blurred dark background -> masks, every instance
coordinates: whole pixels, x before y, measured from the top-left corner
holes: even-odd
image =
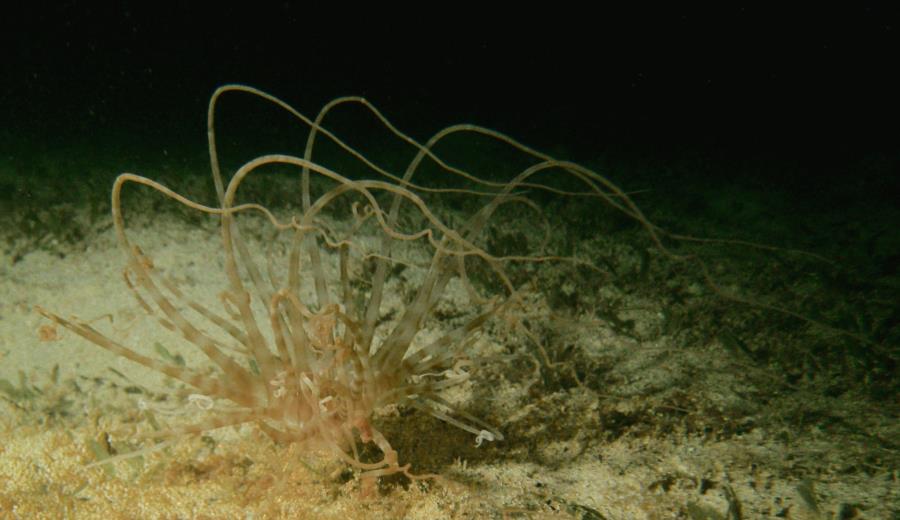
[[[240,81],[271,91],[310,111],[335,95],[360,94],[415,126],[420,119],[423,129],[465,119],[548,142],[565,142],[602,149],[610,147],[669,148],[706,146],[743,152],[817,153],[843,154],[896,149],[898,26],[882,8],[853,3],[842,8],[788,9],[741,7],[649,9],[641,12],[543,13],[478,20],[479,13],[433,13],[391,22],[351,11],[323,16],[308,12],[304,2],[208,9],[199,3],[120,2],[114,7],[60,1],[18,16],[5,16],[3,74],[0,95],[4,128],[53,140],[89,132],[140,132],[150,136],[186,122],[202,123],[206,99],[217,84]]]

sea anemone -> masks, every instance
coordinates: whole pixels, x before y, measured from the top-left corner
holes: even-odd
[[[526,190],[573,194],[532,180],[539,172],[558,172],[586,187],[582,195],[597,197],[645,223],[639,211],[624,194],[593,172],[575,164],[552,159],[494,131],[466,124],[443,129],[422,145],[399,131],[363,98],[340,98],[326,105],[314,121],[277,98],[248,86],[229,85],[219,88],[211,98],[208,114],[209,151],[218,204],[213,207],[195,202],[146,177],[125,173],[116,178],[112,191],[112,214],[117,240],[127,259],[123,278],[142,309],[210,360],[215,369],[207,371],[147,356],[78,319],[66,319],[39,306],[40,314],[112,353],[183,382],[191,388],[193,400],[211,409],[209,417],[152,434],[159,437],[201,432],[253,422],[274,440],[323,448],[359,471],[364,482],[400,472],[416,479],[373,421],[373,413],[390,405],[415,408],[473,434],[477,444],[504,439],[499,430],[460,409],[443,397],[446,391],[467,381],[474,366],[467,349],[487,321],[507,310],[519,292],[506,271],[510,263],[540,262],[551,258],[534,254],[494,256],[485,245],[484,232],[500,206],[514,203],[539,216],[537,204],[525,196]],[[129,238],[123,214],[122,190],[134,184],[150,188],[192,210],[218,217],[227,285],[221,290],[218,310],[193,300],[181,284],[155,267],[153,259]],[[304,156],[264,155],[245,163],[224,183],[217,152],[214,124],[218,99],[229,91],[253,95],[279,106],[310,127]],[[325,128],[323,118],[341,104],[360,104],[416,155],[401,176],[374,163]],[[435,145],[455,133],[473,133],[506,146],[529,159],[531,165],[509,182],[492,183],[449,165],[433,152]],[[235,202],[247,177],[268,175],[287,170],[299,173],[299,198],[295,213],[285,217],[260,204]],[[322,135],[378,176],[373,180],[351,179],[313,160],[314,145]],[[421,334],[451,285],[466,298],[467,315],[448,330]],[[453,227],[431,210],[422,195],[440,196],[445,191],[477,201],[477,210]],[[392,272],[411,263],[417,257],[416,287],[406,290],[401,310],[388,314],[384,306]],[[414,183],[414,175],[425,160],[475,188],[430,188]],[[283,247],[259,252],[243,221],[266,222]],[[380,460],[361,455],[360,443],[372,443],[381,451]],[[539,224],[531,229],[540,244],[547,235]],[[325,213],[346,212],[345,218],[334,219]],[[477,268],[479,281],[471,280]]]

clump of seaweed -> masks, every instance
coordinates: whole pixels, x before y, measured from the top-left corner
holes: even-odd
[[[199,204],[148,178],[126,172],[117,178],[112,189],[112,217],[118,242],[127,259],[123,278],[141,308],[190,347],[199,350],[215,368],[209,371],[145,355],[78,318],[64,318],[39,306],[40,314],[112,353],[183,382],[193,390],[191,401],[212,412],[205,419],[148,434],[155,438],[202,432],[252,422],[276,441],[323,448],[360,472],[364,484],[397,472],[416,478],[372,420],[374,412],[391,405],[415,408],[474,435],[476,444],[504,439],[500,430],[451,404],[442,393],[467,381],[477,364],[467,350],[487,321],[513,307],[521,291],[507,273],[509,265],[563,259],[536,253],[498,257],[487,249],[485,231],[502,206],[518,205],[540,217],[539,206],[525,195],[539,191],[598,198],[644,225],[658,247],[657,233],[627,196],[601,176],[577,164],[553,159],[497,132],[472,125],[450,126],[422,144],[400,132],[364,98],[339,98],[326,105],[313,121],[274,96],[244,85],[226,85],[214,92],[208,110],[209,152],[218,205]],[[123,212],[122,190],[131,185],[148,188],[190,210],[213,216],[219,221],[226,282],[218,309],[194,300],[180,283],[154,265],[154,260],[129,236]],[[309,127],[304,156],[264,155],[245,163],[225,182],[219,164],[214,124],[218,99],[230,91],[250,94],[279,106]],[[329,112],[343,103],[361,105],[416,154],[402,174],[391,173],[346,144],[322,124]],[[436,144],[456,133],[472,133],[497,142],[527,157],[530,165],[508,182],[491,182],[452,166],[433,152]],[[287,170],[299,173],[299,202],[295,213],[285,217],[257,202],[238,202],[245,180],[252,176],[273,175]],[[313,160],[314,146],[322,136],[378,176],[373,180],[352,179]],[[433,212],[423,197],[445,193],[471,198],[478,209],[453,227]],[[449,330],[422,332],[454,283],[456,294],[465,294],[467,315]],[[392,274],[418,254],[420,269],[400,311],[385,309]],[[413,181],[425,161],[473,188],[430,188]],[[243,221],[266,222],[275,238],[264,240],[272,249],[263,255]],[[580,191],[535,179],[548,173],[580,186]],[[381,451],[380,460],[367,460],[359,446],[371,443]],[[331,219],[342,209],[348,218]]]

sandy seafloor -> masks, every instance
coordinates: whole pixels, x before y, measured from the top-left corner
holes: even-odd
[[[412,518],[755,519],[899,518],[900,505],[895,398],[877,402],[852,390],[832,397],[801,381],[785,382],[780,371],[735,354],[722,331],[694,330],[695,323],[666,320],[664,302],[606,285],[596,297],[617,302],[612,311],[563,310],[550,314],[553,300],[537,292],[529,300],[531,321],[558,367],[534,372],[537,354],[487,363],[467,386],[451,398],[500,428],[507,440],[476,448],[473,436],[417,412],[391,410],[375,419],[405,461],[422,472],[438,472],[444,480],[410,484],[397,478],[382,483],[376,496],[361,496],[358,480],[335,460],[274,443],[252,427],[229,428],[201,437],[178,438],[170,447],[110,465],[84,467],[104,452],[127,453],[137,446],[126,433],[151,428],[139,404],[178,389],[160,375],[115,356],[40,317],[33,309],[37,304],[65,316],[77,316],[137,350],[158,358],[157,341],[195,367],[203,361],[196,351],[176,342],[142,311],[122,281],[123,258],[108,220],[100,221],[81,243],[34,249],[7,248],[0,258],[0,376],[4,386],[0,401],[0,518]],[[165,215],[135,224],[143,248],[198,300],[213,301],[223,286],[213,262],[221,248],[215,228],[190,226],[175,216]],[[474,355],[527,349],[527,339],[491,326],[472,347]],[[722,315],[741,331],[740,343],[791,341],[791,333],[759,330],[757,335],[740,328],[741,310]],[[156,416],[172,425],[198,411],[172,397]],[[720,304],[700,286],[689,286],[685,292],[713,307]],[[578,280],[560,280],[557,295],[590,289]],[[614,250],[617,244],[600,241],[584,246]],[[454,316],[453,297],[441,315]]]

